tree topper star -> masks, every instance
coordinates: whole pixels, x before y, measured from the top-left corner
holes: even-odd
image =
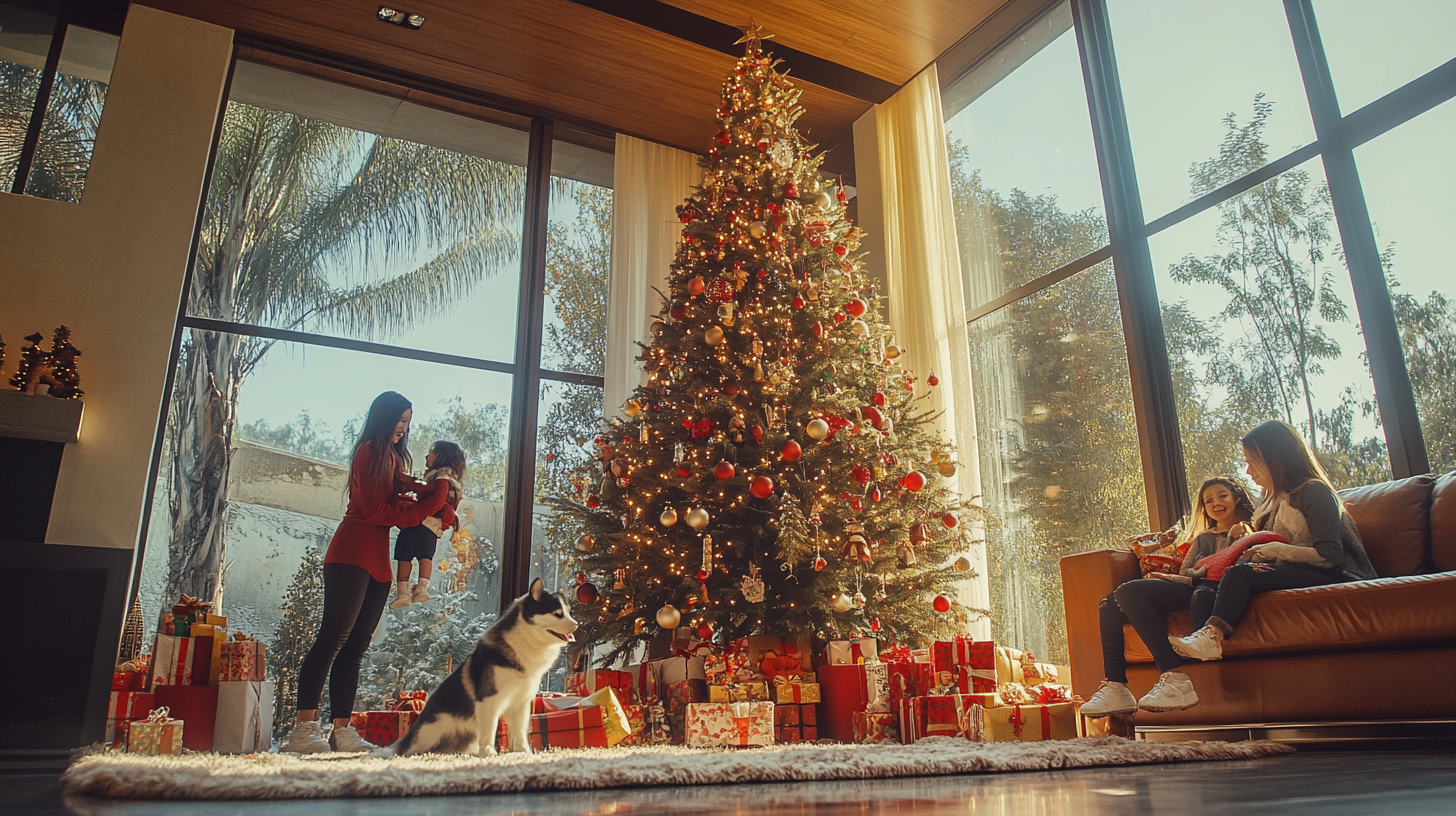
[[[768,34],[763,26],[756,25],[751,17],[747,25],[739,28],[745,33],[735,44],[747,44],[749,53],[759,51],[760,41],[774,38],[774,34]]]

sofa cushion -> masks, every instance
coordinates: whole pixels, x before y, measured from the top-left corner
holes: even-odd
[[[1277,654],[1352,651],[1447,645],[1456,641],[1456,571],[1429,575],[1385,578],[1303,589],[1274,591],[1255,595],[1234,636],[1224,642],[1224,658]],[[1152,662],[1146,647],[1130,627],[1125,627],[1128,662]],[[1192,631],[1186,610],[1169,616],[1169,632],[1178,637]]]
[[[1432,560],[1436,569],[1444,571],[1456,570],[1456,470],[1440,477],[1433,489],[1430,513],[1431,543]]]
[[[1431,538],[1429,521],[1432,491],[1435,481],[1431,476],[1423,475],[1340,491],[1341,498],[1360,531],[1362,542],[1372,565],[1380,577],[1419,575],[1432,571],[1430,556]]]

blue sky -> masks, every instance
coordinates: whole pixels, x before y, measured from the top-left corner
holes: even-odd
[[[1216,154],[1225,113],[1247,120],[1255,92],[1264,92],[1276,107],[1267,135],[1275,157],[1314,138],[1282,5],[1278,0],[1223,0],[1217,4],[1167,0],[1108,0],[1146,215],[1152,220],[1189,198],[1188,165]],[[1054,193],[1067,209],[1103,208],[1074,35],[1070,30],[948,123],[951,133],[969,146],[972,160],[991,189]],[[239,412],[241,421],[288,422],[304,408],[337,431],[381,390],[399,390],[415,402],[419,414],[459,392],[470,402],[509,402],[508,376],[339,351],[279,345],[244,387]],[[1453,290],[1444,236],[1455,218],[1456,156],[1445,146],[1456,126],[1454,101],[1357,150],[1356,156],[1381,244],[1396,243],[1395,273],[1409,291]],[[1456,56],[1456,3],[1449,0],[1314,0],[1342,109],[1349,112]],[[487,282],[449,317],[398,338],[401,344],[509,361],[514,343],[517,279],[513,269]],[[1205,213],[1152,238],[1153,260],[1160,271],[1186,254],[1205,255],[1215,250],[1211,215]],[[1356,355],[1362,346],[1353,324],[1332,329],[1346,350],[1346,364],[1332,368],[1318,385],[1321,394],[1334,394],[1350,383],[1369,393],[1369,384]],[[1175,285],[1160,273],[1160,297],[1198,301],[1208,294]],[[1319,160],[1305,166],[1316,180],[1323,179]],[[573,215],[558,204],[554,216],[565,219]]]

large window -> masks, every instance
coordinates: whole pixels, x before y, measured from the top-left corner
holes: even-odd
[[[548,166],[531,140],[550,125],[451,102],[452,112],[246,61],[235,69],[204,209],[153,507],[140,599],[150,622],[181,593],[220,600],[233,628],[270,642],[270,669],[279,676],[279,721],[289,721],[293,673],[312,639],[320,610],[319,560],[344,512],[350,455],[370,403],[382,391],[399,391],[414,404],[410,446],[418,476],[436,439],[459,443],[468,457],[458,531],[446,531],[437,544],[430,601],[387,612],[361,676],[361,704],[373,706],[400,690],[433,687],[518,591],[508,565],[531,557],[530,571],[558,587],[561,570],[531,549],[538,531],[536,495],[567,489],[511,463],[532,454],[511,430],[533,415],[555,436],[540,452],[566,463],[599,425],[612,197],[610,139],[575,132],[545,144],[557,158]],[[528,197],[544,187],[552,202],[548,224],[530,224]],[[544,257],[545,269],[532,269],[529,257]],[[544,235],[544,253],[528,251]]]
[[[1456,176],[1456,158],[1446,146],[1456,128],[1456,101],[1447,103],[1354,150],[1378,239],[1385,273],[1390,286],[1402,343],[1432,472],[1456,470],[1456,332],[1456,278],[1447,238],[1456,219],[1456,201],[1450,183]]]
[[[947,102],[965,106],[946,122],[951,148],[951,178],[969,314],[968,332],[984,505],[990,515],[986,531],[994,639],[1061,663],[1067,656],[1058,565],[1060,556],[1104,546],[1146,526],[1147,518],[1119,304],[1111,263],[1102,260],[1109,240],[1069,6],[1064,6],[1036,23],[1004,50],[945,90]]]
[[[117,36],[70,24],[60,16],[70,11],[71,3],[41,1],[0,3],[0,190],[75,203],[81,200],[119,41]]]
[[[1452,57],[1456,55],[1456,7],[1438,0],[1184,3],[1149,0],[1074,0],[1035,19],[943,90],[968,315],[996,639],[1058,661],[1066,655],[1056,561],[1070,552],[1117,545],[1123,536],[1179,521],[1193,486],[1212,473],[1243,471],[1238,439],[1256,422],[1279,418],[1301,429],[1340,488],[1456,467],[1456,404],[1448,385],[1456,375],[1456,302],[1443,241],[1453,217],[1449,135],[1456,127]],[[1361,323],[1393,306],[1398,330]],[[1381,99],[1379,122],[1361,108]],[[1145,426],[1133,433],[1134,403]]]

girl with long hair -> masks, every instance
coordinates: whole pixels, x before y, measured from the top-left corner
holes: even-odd
[[[1302,436],[1286,423],[1271,420],[1254,427],[1242,440],[1248,475],[1263,491],[1252,522],[1256,530],[1277,533],[1287,541],[1257,544],[1245,550],[1244,560],[1228,569],[1220,582],[1211,614],[1206,624],[1186,638],[1173,639],[1172,646],[1180,655],[1205,661],[1221,659],[1223,640],[1231,638],[1253,594],[1274,590],[1304,588],[1377,577],[1362,544],[1358,530],[1337,495],[1331,481]]]
[[[317,753],[332,750],[351,752],[372,750],[375,746],[362,739],[350,724],[361,664],[388,598],[393,577],[389,555],[389,536],[391,527],[412,527],[438,512],[453,523],[453,514],[446,503],[451,483],[444,478],[425,484],[408,477],[411,460],[407,435],[413,413],[410,401],[392,390],[374,399],[352,454],[346,512],[325,553],[323,570],[324,605],[319,632],[299,671],[297,704],[298,719],[283,750],[296,753]],[[333,723],[332,742],[323,735],[317,712],[327,674]]]
[[[1196,630],[1208,619],[1215,601],[1214,584],[1202,580],[1196,562],[1229,546],[1231,538],[1244,534],[1255,509],[1245,487],[1229,476],[1217,476],[1204,481],[1199,489],[1197,508],[1187,530],[1179,537],[1189,545],[1178,574],[1157,574],[1124,583],[1099,603],[1099,620],[1104,662],[1104,682],[1080,711],[1089,718],[1129,713],[1137,710],[1164,711],[1188,708],[1198,701],[1185,674],[1178,671],[1184,660],[1171,648],[1164,619],[1165,613],[1188,608]],[[1162,674],[1158,683],[1139,700],[1127,688],[1124,627],[1129,622],[1147,646]]]

